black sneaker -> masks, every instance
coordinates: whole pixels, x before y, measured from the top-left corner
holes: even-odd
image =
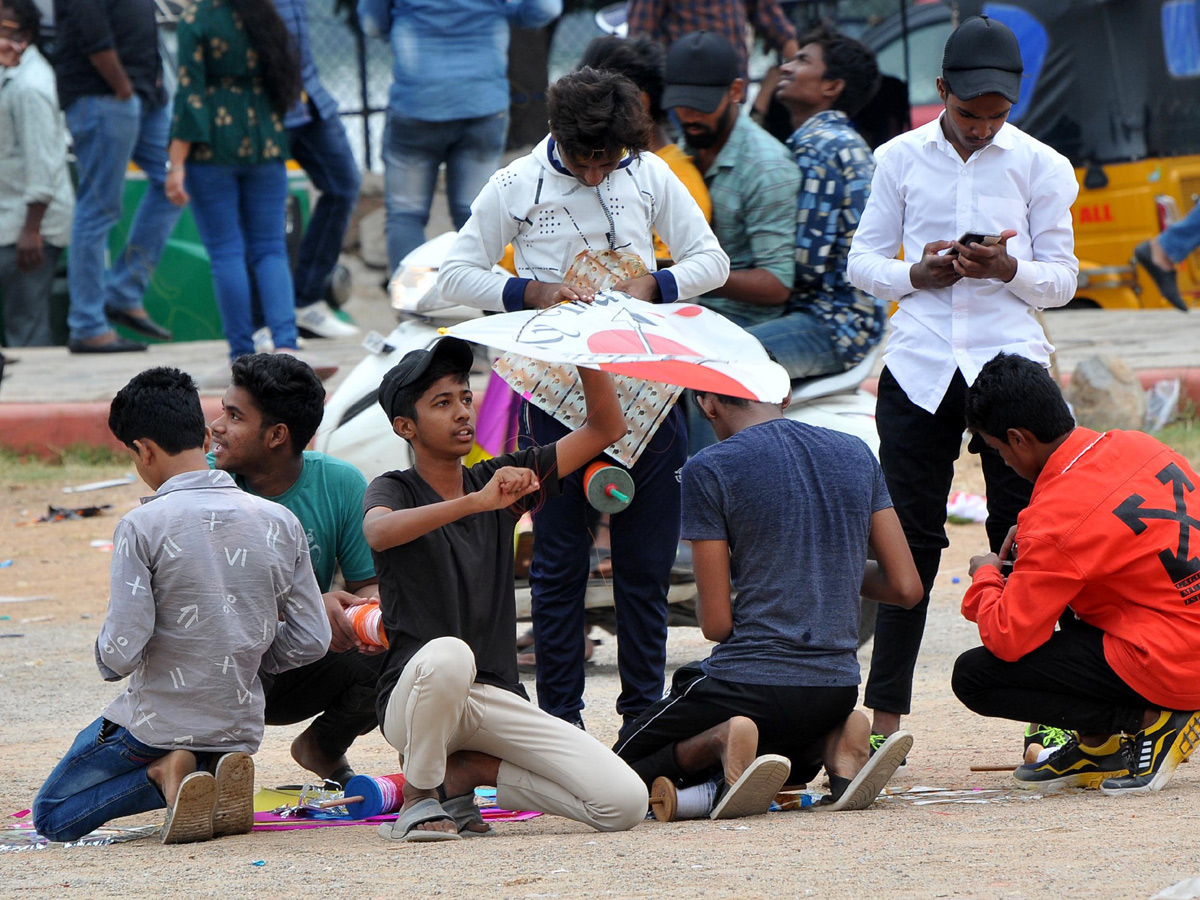
[[[1032,723],[1026,727],[1023,738],[1024,742],[1024,763],[1033,765],[1039,762],[1038,757],[1047,749],[1053,750],[1066,744],[1069,739],[1073,736],[1072,732],[1052,726]]]
[[[1108,795],[1120,795],[1162,790],[1170,781],[1177,766],[1190,755],[1200,741],[1200,712],[1180,712],[1164,710],[1157,721],[1134,736],[1127,751],[1129,772],[1123,777],[1112,777],[1101,783],[1101,791]]]
[[[1023,765],[1014,770],[1014,776],[1021,786],[1035,789],[1052,791],[1067,787],[1096,788],[1104,781],[1128,774],[1129,770],[1121,736],[1115,735],[1099,747],[1085,747],[1073,736],[1069,737],[1066,743],[1040,763]]]

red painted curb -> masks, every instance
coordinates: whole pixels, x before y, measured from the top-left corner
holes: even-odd
[[[0,403],[0,445],[21,454],[52,458],[73,445],[103,446],[118,450],[123,447],[112,435],[107,426],[109,403],[96,402],[52,404],[30,403]],[[1193,409],[1200,410],[1200,366],[1140,370],[1136,373],[1144,387],[1149,388],[1160,380],[1178,378],[1181,382],[1181,399],[1189,401]],[[213,421],[221,412],[221,399],[210,397],[201,399],[206,421]],[[877,393],[877,379],[869,378],[861,384],[863,390],[873,395]],[[1064,388],[1071,378],[1068,373],[1062,379]]]
[[[121,450],[123,446],[108,429],[109,403],[97,402],[52,404],[32,403],[0,403],[0,445],[21,454],[53,458],[69,447],[79,444]],[[221,401],[215,397],[200,401],[207,421],[217,418],[221,411]]]

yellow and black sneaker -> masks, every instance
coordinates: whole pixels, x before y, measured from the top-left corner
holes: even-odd
[[[1040,763],[1022,765],[1015,770],[1014,776],[1021,786],[1031,789],[1052,791],[1070,787],[1083,788],[1095,788],[1107,779],[1114,779],[1129,773],[1121,735],[1115,735],[1099,747],[1092,747],[1081,744],[1072,734],[1062,746]]]
[[[1186,759],[1200,742],[1200,712],[1189,712],[1163,710],[1156,722],[1136,734],[1129,745],[1129,771],[1126,776],[1109,778],[1101,784],[1101,791],[1108,795],[1122,795],[1162,790],[1170,781],[1177,766]]]

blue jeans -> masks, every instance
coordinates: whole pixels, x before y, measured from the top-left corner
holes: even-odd
[[[499,165],[507,134],[508,110],[493,115],[472,119],[434,122],[408,118],[388,111],[382,155],[385,165],[386,232],[389,272],[393,272],[406,255],[423,243],[439,167],[444,161],[449,208],[456,228],[461,228],[470,216],[470,206]]]
[[[230,346],[230,359],[254,353],[250,274],[247,265],[253,270],[265,322],[277,348],[297,348],[297,336],[293,283],[284,235],[287,188],[286,170],[283,161],[235,166],[225,165],[190,164],[186,171],[185,182],[197,228],[209,255],[215,293],[225,334]]]
[[[302,167],[313,184],[321,194],[312,213],[299,249],[298,261],[294,271],[295,305],[303,308],[322,299],[328,278],[338,261],[344,237],[359,195],[361,175],[349,144],[344,126],[339,118],[322,119],[314,117],[309,123],[288,130],[289,142],[293,157]]]
[[[171,751],[147,746],[133,738],[126,729],[99,717],[79,734],[65,756],[61,759],[40,789],[33,804],[33,820],[38,833],[52,841],[74,841],[114,819],[162,808],[167,805],[162,795],[147,775],[147,766]]]
[[[629,507],[609,518],[613,569],[612,580],[618,646],[617,665],[621,688],[615,707],[628,723],[663,696],[670,575],[675,559],[681,526],[681,498],[678,474],[686,460],[685,419],[677,405],[669,414],[630,471],[637,488]],[[537,699],[540,709],[565,721],[579,722],[584,705],[585,599],[589,576],[591,536],[588,529],[588,510],[581,468],[563,478],[560,497],[547,498],[534,514],[534,551],[530,571],[534,639],[537,655]],[[567,435],[569,429],[530,403],[522,420],[521,446],[544,446]]]
[[[1174,264],[1182,263],[1200,244],[1200,204],[1191,210],[1183,219],[1164,230],[1158,237],[1159,245]]]
[[[124,102],[109,94],[80,97],[66,111],[66,123],[72,135],[78,170],[78,185],[69,256],[68,282],[70,295],[68,322],[71,340],[95,338],[111,329],[104,313],[105,306],[125,310],[141,308],[147,286],[181,211],[165,197],[164,189],[171,110],[166,106],[146,107],[138,95]],[[125,247],[106,272],[105,257],[109,232],[120,221],[127,166],[131,159],[144,171],[148,187],[133,219]]]

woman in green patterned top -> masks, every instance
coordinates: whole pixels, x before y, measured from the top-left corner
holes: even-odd
[[[198,0],[182,14],[178,29],[178,78],[166,186],[167,197],[181,206],[190,200],[196,225],[209,255],[216,297],[232,360],[254,351],[249,265],[253,270],[264,316],[276,348],[294,352],[297,345],[293,285],[285,241],[287,135],[281,118],[301,94],[300,70],[294,44],[270,0]]]

